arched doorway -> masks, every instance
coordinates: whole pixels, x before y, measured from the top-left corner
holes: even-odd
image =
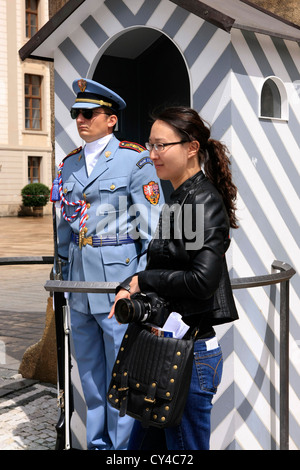
[[[100,58],[93,75],[93,79],[116,91],[126,101],[127,106],[119,118],[119,126],[115,133],[120,140],[127,140],[137,142],[143,145],[148,140],[150,127],[150,115],[154,110],[173,105],[185,105],[190,106],[190,81],[186,65],[182,56],[178,49],[170,39],[158,30],[144,27],[140,27],[125,32],[114,41]],[[168,200],[172,189],[170,182],[162,182],[166,200]]]
[[[159,31],[151,28],[142,27],[127,31],[116,39],[106,50],[100,59],[94,72],[93,79],[111,88],[118,93],[125,99],[127,106],[120,118],[120,127],[116,134],[118,138],[135,141],[143,145],[148,140],[149,132],[149,116],[154,109],[176,104],[190,105],[190,84],[186,65],[181,54],[172,41]]]

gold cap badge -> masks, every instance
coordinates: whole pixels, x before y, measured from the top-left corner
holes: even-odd
[[[87,84],[86,80],[82,79],[79,79],[77,83],[79,88],[81,92],[84,92],[86,90]]]

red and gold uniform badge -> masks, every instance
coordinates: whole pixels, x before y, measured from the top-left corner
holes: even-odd
[[[153,181],[150,181],[147,185],[143,185],[143,191],[146,198],[151,204],[156,205],[158,204],[159,199],[160,195],[159,184]]]
[[[79,79],[77,83],[79,88],[81,92],[84,92],[86,90],[87,84],[86,80],[82,79]]]

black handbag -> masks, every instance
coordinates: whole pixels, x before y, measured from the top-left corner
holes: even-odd
[[[193,362],[194,339],[179,339],[158,336],[152,332],[150,327],[136,323],[130,323],[122,340],[120,349],[112,371],[112,377],[107,395],[108,402],[115,408],[120,411],[120,416],[128,415],[140,421],[144,427],[154,426],[161,428],[175,426],[180,423],[184,409],[190,385]]]

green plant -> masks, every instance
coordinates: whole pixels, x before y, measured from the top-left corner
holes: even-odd
[[[48,201],[50,196],[50,192],[49,188],[45,185],[41,183],[32,183],[27,185],[23,188],[21,192],[23,205],[27,207],[38,207],[45,206]]]

